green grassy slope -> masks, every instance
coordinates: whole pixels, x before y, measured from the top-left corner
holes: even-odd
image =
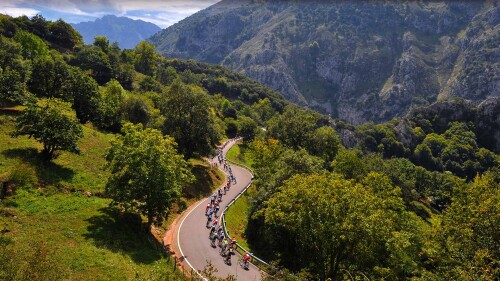
[[[109,207],[110,200],[101,197],[108,173],[102,169],[105,162],[103,156],[112,136],[98,132],[89,127],[84,126],[84,137],[80,143],[81,155],[76,155],[64,152],[51,163],[44,163],[38,160],[38,153],[42,147],[35,141],[24,137],[14,139],[9,136],[14,127],[16,113],[3,111],[0,117],[0,183],[11,178],[12,171],[16,171],[16,178],[32,184],[32,188],[25,187],[18,189],[14,195],[0,201],[0,260],[0,280],[13,275],[16,279],[45,280],[52,278],[70,280],[130,280],[134,279],[155,280],[168,277],[168,280],[183,280],[182,274],[174,271],[173,262],[164,258],[148,240],[147,232],[141,226],[140,218],[121,214],[118,210]],[[92,192],[93,196],[85,196],[86,191]]]

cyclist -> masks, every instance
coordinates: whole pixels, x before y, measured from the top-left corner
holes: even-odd
[[[220,208],[218,204],[215,208],[215,214],[217,217],[217,214]]]
[[[225,256],[224,261],[227,265],[231,265],[231,256],[233,256],[229,253],[228,252]]]
[[[222,242],[225,238],[224,232],[220,232],[218,237],[219,241],[219,247],[222,247]]]
[[[221,255],[224,256],[227,254],[226,251],[228,244],[228,242],[226,238],[224,238],[221,245]]]
[[[249,253],[248,252],[242,257],[243,267],[246,269],[248,269],[249,265],[250,258],[251,258]]]
[[[206,208],[205,215],[207,215],[209,210],[210,210],[211,206],[210,202],[209,204],[207,204]]]
[[[234,249],[236,246],[236,238],[233,237],[231,240],[230,244],[230,248],[234,250]]]
[[[216,239],[217,237],[214,232],[211,237],[211,246],[214,248],[216,248]]]
[[[216,227],[217,226],[213,224],[210,228],[210,238],[212,234],[215,233]]]

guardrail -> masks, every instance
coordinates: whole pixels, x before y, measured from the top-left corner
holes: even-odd
[[[247,170],[251,173],[251,180],[243,190],[239,192],[237,196],[232,199],[225,207],[221,215],[221,223],[226,237],[230,237],[229,233],[227,230],[225,218],[226,211],[248,190],[252,184],[254,178],[254,174],[252,170],[248,167],[242,164],[237,163],[228,159],[225,159],[230,163],[243,168]],[[252,263],[253,263],[258,267],[260,267],[255,264],[255,260],[256,261],[264,266],[271,271],[276,271],[277,269],[263,260],[254,255],[248,250],[243,247],[238,243],[236,243],[237,249],[241,249],[242,253],[249,253],[252,259]],[[239,139],[234,140],[238,141]]]

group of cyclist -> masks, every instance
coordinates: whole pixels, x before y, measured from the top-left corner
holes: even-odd
[[[223,187],[221,188],[210,197],[210,203],[207,204],[205,212],[207,219],[206,227],[210,229],[209,237],[211,245],[214,248],[220,247],[219,251],[226,264],[231,265],[231,256],[235,254],[236,246],[236,239],[234,238],[226,237],[223,229],[222,222],[218,222],[220,207],[220,203],[222,202],[222,198],[229,190],[232,184],[236,184],[236,177],[233,175],[231,167],[223,155],[223,149],[227,143],[223,143],[225,144],[217,150],[217,158],[220,164],[228,174],[227,181]],[[240,263],[243,268],[248,269],[251,256],[247,252],[242,258]]]

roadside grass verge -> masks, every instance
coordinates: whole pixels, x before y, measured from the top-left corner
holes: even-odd
[[[240,143],[241,144],[237,144],[233,145],[226,155],[227,159],[237,163],[242,164],[250,168],[251,168],[254,162],[254,161],[248,148],[244,145]]]
[[[240,245],[251,252],[245,234],[250,214],[249,192],[250,194],[255,187],[250,187],[248,191],[241,196],[228,210],[225,215],[226,225],[231,237],[235,237]],[[235,144],[228,152],[226,156],[230,160],[244,165],[251,168],[253,161],[249,149],[245,146],[241,144]]]

